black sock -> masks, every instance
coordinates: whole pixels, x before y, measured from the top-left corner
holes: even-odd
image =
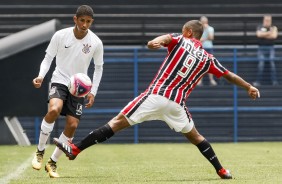
[[[86,136],[83,140],[78,143],[75,143],[75,144],[81,151],[95,144],[106,141],[108,139],[114,135],[114,133],[110,126],[107,124],[103,126],[90,132],[88,136]]]
[[[218,171],[223,168],[222,167],[214,151],[209,142],[206,139],[204,140],[200,143],[197,145],[196,145],[200,151],[205,157],[214,167],[216,170],[217,171]]]
[[[57,163],[51,158],[50,156],[50,161],[54,163]],[[49,161],[48,160],[48,162],[49,162]]]

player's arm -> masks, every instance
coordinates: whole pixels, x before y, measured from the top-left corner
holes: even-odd
[[[58,47],[60,38],[58,34],[58,32],[56,32],[52,37],[50,42],[46,50],[46,53],[44,58],[40,66],[40,70],[38,75],[37,77],[32,80],[34,81],[32,81],[35,88],[40,88],[42,84],[43,80],[45,76],[49,70],[54,57],[57,55]]]
[[[164,35],[157,37],[156,38],[152,40],[147,43],[147,47],[150,49],[157,49],[161,48],[161,47],[169,44],[172,40],[172,39],[171,35],[167,34],[165,35]]]
[[[40,69],[39,74],[36,78],[32,79],[34,80],[32,81],[35,88],[40,88],[42,84],[43,80],[45,76],[49,70],[53,59],[54,57],[53,58],[50,54],[46,53],[44,58],[40,66]]]
[[[243,88],[247,91],[249,96],[253,99],[259,98],[260,96],[259,90],[247,82],[239,76],[229,71],[228,73],[223,75],[224,78],[229,82]]]
[[[102,77],[103,71],[103,62],[104,64],[103,57],[104,52],[103,50],[103,46],[102,42],[100,42],[95,51],[93,57],[94,61],[94,65],[95,69],[94,70],[92,83],[93,83],[91,91],[86,97],[88,101],[85,105],[86,108],[89,108],[93,106],[96,94],[97,94],[98,88]]]

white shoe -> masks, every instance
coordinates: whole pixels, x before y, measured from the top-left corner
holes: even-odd
[[[37,150],[34,157],[32,161],[32,165],[33,169],[40,170],[42,166],[43,158],[45,151],[46,150],[40,151],[37,149]]]
[[[58,173],[57,174],[57,169],[56,162],[55,162],[50,159],[49,159],[45,166],[46,173],[47,171],[51,179],[52,178],[58,178],[60,177]]]

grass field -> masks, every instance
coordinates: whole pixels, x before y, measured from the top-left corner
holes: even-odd
[[[159,183],[157,184],[192,183],[248,183],[252,184],[265,183],[273,184],[278,183],[282,183],[282,143],[272,143],[263,142],[261,143],[241,143],[235,144],[231,143],[219,144],[212,144],[223,166],[231,170],[234,179],[230,180],[221,180],[216,174],[213,168],[205,158],[201,155],[196,147],[190,144],[102,144],[94,146],[86,150],[79,155],[76,160],[70,161],[63,155],[58,163],[58,171],[61,177],[56,179],[50,179],[44,169],[37,171],[32,169],[30,163],[35,150],[35,146],[26,147],[14,146],[0,146],[0,183],[24,184],[43,183],[84,183],[110,184],[114,183],[127,184],[145,183],[150,184]],[[51,145],[46,150],[44,162],[49,158],[55,146]]]

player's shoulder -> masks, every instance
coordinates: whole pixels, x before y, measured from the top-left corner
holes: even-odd
[[[67,28],[61,29],[57,31],[56,31],[54,35],[59,36],[57,37],[61,37],[67,34],[68,34],[72,33],[73,27],[69,27]]]
[[[93,41],[97,43],[102,44],[102,40],[92,31],[89,29],[88,32],[90,37]]]
[[[171,33],[168,35],[171,35],[173,38],[180,37],[183,35],[180,33]]]
[[[63,34],[67,33],[72,32],[73,28],[74,27],[67,27],[69,28],[64,28],[57,31],[56,34]]]

